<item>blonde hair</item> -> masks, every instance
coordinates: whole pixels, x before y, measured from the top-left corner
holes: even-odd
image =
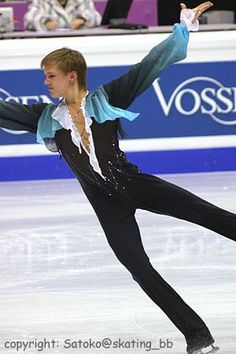
[[[43,58],[40,65],[42,69],[49,65],[57,65],[59,69],[63,71],[64,73],[68,73],[72,71],[76,71],[78,76],[78,81],[79,87],[86,90],[86,79],[87,67],[86,62],[82,54],[78,51],[67,48],[60,48],[62,49],[58,49],[51,52]]]

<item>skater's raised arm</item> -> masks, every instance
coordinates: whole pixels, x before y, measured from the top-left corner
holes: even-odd
[[[187,48],[189,36],[189,30],[194,31],[198,30],[198,19],[201,14],[213,5],[209,0],[192,9],[187,9],[185,4],[181,3],[181,7],[180,24],[175,24],[173,28],[173,33],[165,40],[154,47],[144,58],[140,63],[132,66],[130,70],[119,78],[114,80],[107,84],[103,85],[103,87],[108,96],[109,102],[114,106],[127,109],[135,98],[148,88],[157,77],[168,67],[172,64],[184,59],[187,53]]]

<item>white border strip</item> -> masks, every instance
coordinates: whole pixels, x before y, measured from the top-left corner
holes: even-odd
[[[120,143],[121,149],[127,152],[159,151],[197,149],[218,148],[236,147],[236,135],[225,135],[221,136],[184,137],[172,138],[164,138],[142,139],[121,140]],[[16,145],[4,145],[0,146],[0,158],[13,157],[41,156],[52,155],[52,153],[46,149],[44,145],[36,144],[18,144]]]
[[[236,147],[236,135],[224,135],[220,136],[185,137],[169,138],[140,139],[128,140],[120,141],[120,145],[122,149],[129,152],[142,151],[153,151],[160,150],[158,151],[173,150],[198,149],[209,148],[234,147]]]
[[[142,59],[153,46],[159,43],[168,37],[170,33],[154,33],[150,34],[127,35],[107,36],[94,36],[47,38],[15,39],[1,40],[0,63],[0,71],[5,70],[17,70],[40,69],[40,60],[47,54],[53,50],[62,47],[69,47],[78,50],[84,54],[89,67],[95,67],[131,65],[136,63]],[[236,60],[236,30],[231,31],[203,32],[191,33],[187,58],[182,63],[201,62],[232,61]]]

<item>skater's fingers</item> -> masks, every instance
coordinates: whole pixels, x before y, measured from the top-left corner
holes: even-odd
[[[203,13],[211,7],[213,6],[213,3],[209,1],[208,1],[206,2],[205,2],[201,4],[194,8],[193,7],[193,11],[199,14],[202,14]]]
[[[198,10],[198,11],[195,12],[194,10],[194,17],[192,21],[193,24],[197,19],[198,21],[198,19],[202,13],[202,12]]]

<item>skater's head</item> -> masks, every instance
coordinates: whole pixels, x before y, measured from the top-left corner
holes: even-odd
[[[68,92],[72,87],[77,86],[80,91],[86,91],[86,79],[87,67],[86,62],[82,54],[78,51],[67,48],[62,48],[54,51],[50,53],[42,59],[41,63],[41,67],[44,71],[45,75],[45,80],[44,82],[53,97],[65,97]]]

